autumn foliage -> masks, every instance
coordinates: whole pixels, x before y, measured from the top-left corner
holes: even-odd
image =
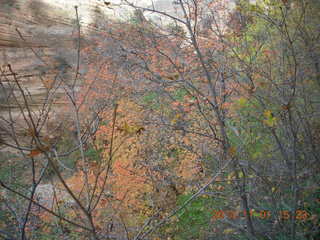
[[[33,189],[29,195],[12,185],[0,176],[0,185],[8,191],[19,196],[13,203],[15,210],[20,203],[29,204],[28,210],[16,210],[25,220],[16,219],[22,239],[51,239],[50,234],[69,239],[242,239],[317,239],[319,222],[319,100],[319,48],[316,17],[319,4],[314,1],[237,1],[232,7],[225,1],[174,1],[173,5],[179,8],[178,17],[152,9],[143,9],[127,2],[136,11],[127,22],[112,20],[89,35],[78,39],[78,63],[73,71],[78,71],[70,77],[72,84],[63,79],[58,83],[59,76],[42,82],[49,94],[60,83],[65,94],[54,100],[66,102],[60,109],[61,121],[48,121],[44,110],[38,117],[28,107],[28,100],[20,110],[25,123],[23,144],[15,139],[15,128],[11,136],[14,141],[6,145],[16,147],[32,167],[25,184]],[[167,20],[164,25],[145,17],[144,11],[160,15]],[[13,197],[1,192],[0,199],[3,209]],[[44,199],[37,191],[45,180],[48,193]],[[43,130],[43,122],[55,129],[54,133]],[[11,233],[12,229],[2,224]],[[4,213],[10,215],[10,208]]]

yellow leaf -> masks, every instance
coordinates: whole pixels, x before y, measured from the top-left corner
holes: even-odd
[[[226,183],[231,184],[231,180],[235,179],[235,174],[236,173],[232,172],[227,176],[228,182]]]
[[[271,127],[275,126],[277,121],[277,120],[276,116],[275,118],[271,110],[268,110],[264,111],[263,115],[267,118],[263,120],[263,123],[268,126]]]
[[[235,230],[231,228],[228,228],[224,230],[223,233],[224,234],[230,234],[234,232]]]
[[[231,157],[234,157],[236,153],[236,148],[233,146],[229,148],[229,153]]]
[[[180,114],[176,114],[172,120],[171,119],[171,124],[175,125],[176,123],[182,119],[182,115]]]
[[[264,113],[263,113],[266,118],[272,118],[273,116],[272,111],[270,110],[265,110]]]
[[[244,107],[246,105],[247,101],[247,99],[243,97],[241,97],[241,99],[240,97],[238,101],[239,105],[239,106]]]
[[[177,123],[177,119],[173,119],[172,121],[171,119],[171,124],[174,125]]]

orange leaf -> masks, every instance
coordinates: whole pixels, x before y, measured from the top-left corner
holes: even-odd
[[[43,83],[44,87],[48,89],[51,89],[52,88],[54,84],[54,80],[48,79],[50,80],[44,80]]]
[[[107,200],[105,199],[101,199],[100,202],[101,202],[101,206],[104,207],[106,206],[107,202]]]
[[[41,154],[41,151],[37,150],[39,149],[34,149],[33,151],[32,149],[28,156],[33,157],[37,156],[37,155]]]

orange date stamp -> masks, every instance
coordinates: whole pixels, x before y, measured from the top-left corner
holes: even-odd
[[[226,218],[230,220],[234,220],[239,218],[241,217],[245,217],[248,215],[251,217],[256,217],[262,219],[270,219],[272,215],[272,212],[268,210],[258,210],[250,209],[249,211],[243,210],[245,211],[229,210],[214,210],[212,213],[212,218],[211,216],[212,221],[215,221],[220,220]],[[277,216],[282,220],[286,220],[295,219],[299,221],[305,221],[310,219],[311,215],[305,210],[297,210],[293,212],[286,210],[282,210],[277,213]]]

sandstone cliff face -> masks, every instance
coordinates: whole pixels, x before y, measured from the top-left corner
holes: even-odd
[[[62,77],[68,79],[68,74],[74,73],[77,60],[77,41],[78,31],[76,19],[76,13],[74,8],[73,16],[62,7],[50,5],[49,1],[41,0],[0,0],[0,109],[0,119],[8,119],[11,114],[14,119],[10,121],[17,121],[22,118],[21,113],[22,109],[18,105],[23,102],[22,95],[15,82],[17,80],[21,85],[25,94],[29,96],[30,105],[35,112],[39,109],[43,102],[47,100],[48,94],[48,86],[56,79]],[[55,98],[59,98],[64,89],[56,87]],[[80,30],[83,39],[87,33],[85,27]],[[9,63],[15,74],[16,80],[12,75],[8,68]],[[81,21],[80,9],[79,7],[79,18]]]
[[[78,6],[78,15],[84,32],[90,30],[98,19],[102,20],[108,9],[102,6],[103,2],[95,0],[71,0],[65,1],[57,0],[53,1],[47,0],[0,0],[0,46],[8,46],[15,47],[20,46],[25,46],[25,41],[22,45],[20,35],[16,32],[16,28],[20,29],[24,33],[24,37],[34,46],[40,45],[42,46],[46,46],[50,44],[52,40],[48,43],[43,41],[46,37],[50,38],[57,37],[63,37],[68,32],[72,31],[75,25],[76,15],[75,6]]]

